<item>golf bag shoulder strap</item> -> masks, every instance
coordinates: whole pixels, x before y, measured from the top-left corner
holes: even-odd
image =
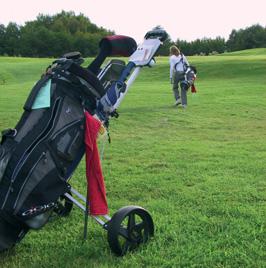
[[[102,97],[105,93],[105,91],[102,84],[94,73],[89,70],[90,69],[84,68],[74,63],[72,63],[71,65],[70,63],[68,70],[73,74],[80,77],[90,84],[92,86],[93,86],[99,95],[98,97]]]
[[[177,65],[181,62],[185,68],[184,64],[184,60],[183,55],[184,57],[183,53],[180,53],[181,57],[179,61],[174,65],[174,69],[176,70]]]

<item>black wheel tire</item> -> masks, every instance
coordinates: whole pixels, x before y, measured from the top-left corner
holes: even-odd
[[[70,213],[73,207],[73,203],[70,199],[63,195],[62,197],[61,195],[59,199],[58,199],[56,207],[55,206],[54,211],[58,216],[63,217],[67,217]],[[70,195],[72,194],[70,193],[69,193]]]
[[[140,207],[136,206],[127,206],[122,208],[115,213],[112,218],[107,224],[107,230],[108,242],[112,252],[118,256],[123,256],[129,251],[136,249],[139,245],[148,241],[150,237],[154,235],[154,226],[152,218],[150,214],[144,209]]]

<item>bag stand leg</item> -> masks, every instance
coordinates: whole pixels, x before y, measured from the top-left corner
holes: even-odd
[[[84,224],[84,237],[83,235],[84,240],[87,240],[87,235],[88,223],[89,207],[88,191],[87,189],[86,203],[85,205]]]

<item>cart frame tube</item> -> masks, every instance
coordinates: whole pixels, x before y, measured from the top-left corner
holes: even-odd
[[[86,212],[86,206],[85,206],[79,201],[70,194],[68,193],[63,194],[70,200],[79,208],[84,212]],[[102,215],[102,217],[107,221],[102,220],[99,216],[92,216],[90,215],[97,223],[104,227],[106,226],[106,222],[108,221],[112,220],[110,219],[112,218],[108,215]],[[70,191],[81,200],[81,201],[86,202],[86,198],[75,189],[72,187],[71,187]],[[88,205],[89,207],[89,204]]]
[[[127,93],[131,85],[132,85],[139,74],[141,67],[136,67],[134,71],[132,73],[127,81],[127,84],[125,92],[121,92],[121,93],[118,100],[117,101],[114,106],[114,109],[117,109]]]

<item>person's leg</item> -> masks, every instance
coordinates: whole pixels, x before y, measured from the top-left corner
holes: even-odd
[[[173,87],[173,89],[175,100],[176,101],[180,99],[179,89],[178,88],[178,83],[176,87]]]
[[[178,83],[179,85],[179,81],[177,76],[175,72],[173,78],[174,79],[173,82],[173,89],[172,87],[176,103],[174,104],[177,104],[177,102],[180,98],[179,90],[178,86],[179,87]]]
[[[184,80],[184,77],[183,77],[180,83],[181,93],[181,103],[184,108],[188,107],[187,106],[187,92],[189,87],[188,83]]]
[[[181,83],[181,103],[184,108],[187,106],[187,95],[188,85],[185,83]]]

